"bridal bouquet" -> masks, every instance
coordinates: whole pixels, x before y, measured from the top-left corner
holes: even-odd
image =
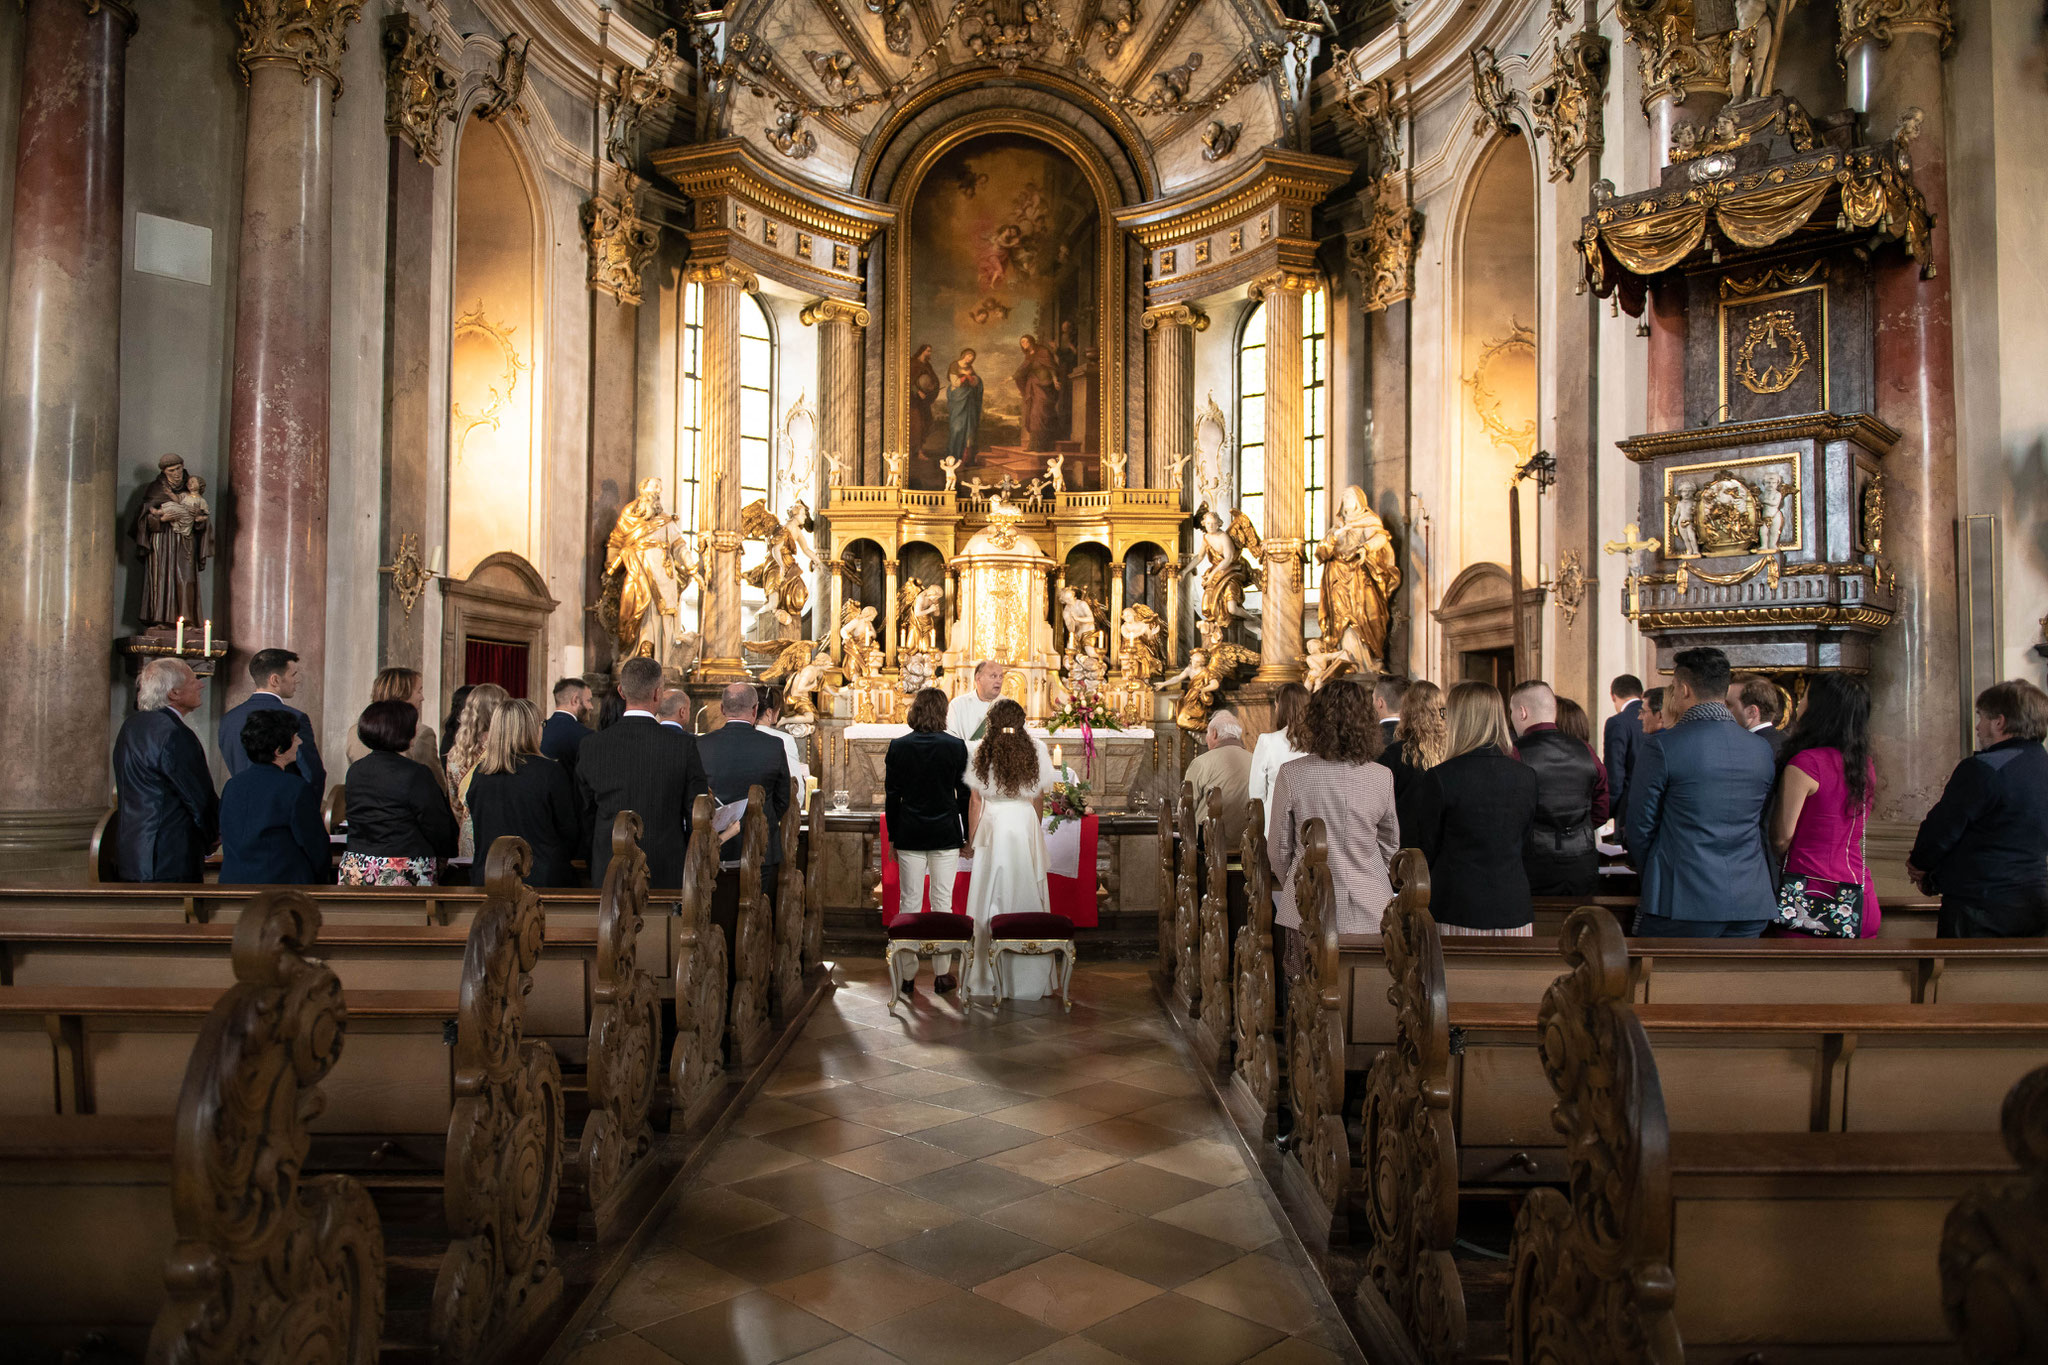
[[[1055,783],[1046,797],[1045,813],[1049,820],[1047,832],[1054,832],[1064,823],[1079,820],[1093,811],[1090,799],[1092,792],[1091,784],[1085,780],[1064,780]]]

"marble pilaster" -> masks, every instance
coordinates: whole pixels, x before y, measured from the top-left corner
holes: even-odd
[[[1261,598],[1261,660],[1257,681],[1273,683],[1302,679],[1304,584],[1302,558],[1305,510],[1299,491],[1305,487],[1304,453],[1305,409],[1303,386],[1303,294],[1321,286],[1316,277],[1278,271],[1252,285],[1253,296],[1262,299],[1265,310],[1265,378],[1264,513],[1265,583]]]
[[[1880,760],[1877,820],[1917,822],[1931,805],[1966,746],[1964,728],[1972,699],[1963,695],[1956,595],[1955,521],[1958,501],[1953,344],[1949,272],[1948,134],[1942,56],[1953,29],[1948,0],[1842,0],[1840,17],[1844,64],[1850,75],[1850,103],[1865,109],[1870,137],[1887,138],[1911,109],[1921,116],[1920,134],[1910,144],[1913,177],[1935,222],[1926,279],[1917,263],[1894,251],[1881,255],[1874,269],[1876,414],[1903,434],[1886,459],[1885,552],[1898,572],[1898,607],[1873,669],[1873,723]]]
[[[424,562],[433,558],[428,520],[431,455],[436,421],[432,379],[434,274],[436,167],[422,158],[401,136],[391,138],[390,185],[391,201],[386,241],[389,301],[385,355],[385,424],[381,564],[395,564],[406,536]],[[425,599],[408,612],[387,575],[380,585],[379,665],[425,669]]]
[[[15,174],[5,364],[0,373],[0,557],[9,566],[0,595],[0,620],[17,672],[10,699],[11,741],[0,755],[0,847],[84,847],[110,793],[108,709],[104,685],[115,629],[116,462],[118,451],[126,49],[135,17],[124,5],[67,0],[27,0],[22,31],[22,99]]]
[[[828,468],[835,463],[851,472],[859,469],[864,381],[864,341],[860,333],[872,320],[865,306],[825,297],[805,307],[799,315],[803,324],[819,326],[819,449],[827,458]]]
[[[745,675],[740,652],[741,624],[740,437],[741,294],[759,290],[753,274],[719,261],[691,265],[685,272],[685,282],[703,286],[702,380],[704,463],[699,524],[706,534],[705,570],[707,581],[702,615],[703,653],[696,677],[706,683],[732,681]]]
[[[1148,447],[1143,467],[1126,473],[1133,486],[1160,488],[1172,486],[1171,473],[1193,448],[1193,337],[1210,325],[1208,315],[1192,305],[1176,304],[1146,309],[1140,321],[1148,339],[1147,390],[1150,402],[1147,415]]]
[[[1605,616],[1599,609],[1599,509],[1597,384],[1599,379],[1596,335],[1599,301],[1590,294],[1576,295],[1568,285],[1580,267],[1576,243],[1569,232],[1552,237],[1550,268],[1543,272],[1557,301],[1552,320],[1554,351],[1559,360],[1543,377],[1551,426],[1547,442],[1558,463],[1557,481],[1548,496],[1552,514],[1550,543],[1539,540],[1537,560],[1548,564],[1552,577],[1551,647],[1542,651],[1549,679],[1561,695],[1596,699],[1604,696],[1605,680],[1599,677],[1598,643]],[[1588,152],[1587,175],[1550,184],[1555,222],[1576,224],[1591,208],[1590,183],[1600,175],[1600,151]],[[1566,565],[1576,565],[1576,574],[1568,581]]]
[[[1122,651],[1119,628],[1124,601],[1125,567],[1124,562],[1118,561],[1109,565],[1110,581],[1109,619],[1104,624],[1107,654],[1112,673],[1121,656]]]
[[[1410,444],[1411,302],[1405,299],[1362,314],[1368,353],[1369,420],[1371,437],[1366,487],[1375,510],[1394,534],[1400,557],[1402,580],[1394,608],[1396,619],[1389,630],[1386,664],[1389,671],[1407,676],[1412,653],[1408,634],[1419,611],[1426,610],[1432,589],[1421,577],[1422,547],[1413,543],[1408,511],[1413,480]]]
[[[885,561],[884,615],[885,631],[885,666],[893,668],[897,665],[898,653],[898,601],[900,560],[890,558]]]
[[[581,590],[585,603],[595,603],[600,596],[608,538],[622,509],[637,489],[635,440],[638,402],[639,306],[593,289],[589,318],[591,326],[590,390],[591,411],[604,415],[591,423]],[[598,624],[595,612],[583,613],[583,641],[588,668],[615,670],[616,640]]]
[[[241,0],[239,61],[249,89],[237,279],[237,300],[229,441],[227,635],[234,652],[228,662],[229,700],[248,693],[245,665],[252,652],[270,646],[298,652],[305,676],[294,702],[320,723],[324,676],[331,371],[332,107],[341,90],[339,68],[348,26],[360,17],[360,0],[315,0],[305,5],[276,0]]]

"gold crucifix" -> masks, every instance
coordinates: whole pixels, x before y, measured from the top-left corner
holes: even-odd
[[[1628,556],[1627,590],[1629,603],[1628,614],[1632,621],[1638,615],[1640,604],[1640,585],[1632,557],[1641,550],[1659,550],[1661,541],[1654,537],[1645,539],[1641,537],[1639,523],[1630,522],[1625,525],[1623,539],[1606,541],[1604,548],[1606,553]]]

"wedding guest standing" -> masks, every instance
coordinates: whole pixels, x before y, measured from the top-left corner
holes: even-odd
[[[1305,754],[1300,737],[1300,725],[1310,694],[1302,683],[1289,682],[1281,685],[1274,695],[1274,728],[1259,736],[1253,749],[1248,782],[1248,799],[1261,800],[1266,816],[1266,837],[1271,840],[1273,824],[1273,787],[1282,764]]]
[[[468,697],[476,685],[464,684],[457,687],[451,697],[449,709],[442,728],[440,743],[440,758],[445,777],[449,757],[456,739]]]
[[[718,728],[694,738],[712,794],[722,805],[748,798],[751,787],[761,787],[766,804],[763,813],[767,821],[767,843],[763,866],[774,867],[782,861],[781,823],[791,799],[791,776],[784,748],[776,738],[755,728],[759,696],[753,683],[733,682],[722,690],[719,706],[723,722]]]
[[[202,880],[203,861],[218,835],[218,804],[204,750],[183,719],[199,707],[205,684],[184,661],[159,657],[143,667],[138,680],[137,711],[124,722],[114,744],[111,767],[119,806],[115,826],[116,875],[123,881],[196,883]]]
[[[1907,868],[1923,892],[1943,897],[1938,933],[1943,937],[2048,936],[2048,754],[2042,742],[2048,735],[2048,696],[2028,681],[2014,680],[1986,688],[1975,701],[1976,752],[1955,768],[1941,797],[1920,826]]]
[[[1635,751],[1645,733],[1644,716],[1644,687],[1641,679],[1631,673],[1615,676],[1610,685],[1610,700],[1614,713],[1605,721],[1602,743],[1602,757],[1607,773],[1611,804],[1618,824],[1623,818],[1627,788],[1627,776],[1633,765]]]
[[[594,809],[590,861],[591,884],[601,886],[610,858],[611,829],[617,812],[628,809],[638,812],[643,822],[642,846],[648,861],[650,887],[666,891],[681,887],[695,798],[710,790],[696,737],[684,730],[664,728],[653,714],[662,691],[662,667],[656,659],[635,657],[618,668],[617,689],[624,709],[617,721],[586,738],[579,753],[576,776],[581,801]]]
[[[440,862],[455,855],[459,839],[457,824],[446,796],[426,768],[407,757],[417,726],[419,713],[408,702],[374,702],[359,716],[357,732],[371,752],[347,769],[349,831],[338,880],[346,886],[433,886]]]
[[[1400,846],[1391,771],[1374,761],[1381,751],[1383,737],[1367,690],[1341,678],[1322,687],[1308,701],[1302,721],[1304,756],[1282,766],[1275,784],[1269,860],[1274,874],[1274,924],[1282,930],[1281,957],[1289,978],[1300,974],[1307,961],[1293,879],[1309,820],[1323,820],[1339,933],[1376,934],[1386,905],[1394,895],[1387,867]]]
[[[321,793],[306,782],[295,765],[301,741],[293,715],[269,708],[249,715],[239,737],[252,764],[227,782],[221,795],[220,816],[222,851],[220,882],[224,885],[310,885],[329,881],[331,845],[320,814]]]
[[[906,719],[911,731],[892,740],[885,754],[885,817],[899,875],[899,913],[919,913],[929,884],[929,911],[951,914],[961,848],[965,845],[970,798],[965,778],[969,755],[964,741],[946,730],[947,700],[942,690],[927,686],[914,696]],[[946,993],[958,984],[950,965],[935,976],[934,989]]]
[[[1041,823],[1044,793],[1053,786],[1056,777],[1044,745],[1028,733],[1023,708],[1006,697],[995,702],[987,712],[987,736],[976,749],[966,777],[971,794],[969,831],[974,868],[965,912],[976,922],[976,946],[967,990],[970,996],[993,997],[996,987],[988,955],[989,922],[1000,913],[1049,913],[1048,865]],[[1029,992],[1011,991],[1012,998],[1028,998]]]
[[[1404,834],[1427,858],[1431,869],[1431,911],[1442,933],[1523,936],[1533,933],[1533,905],[1523,858],[1538,806],[1537,774],[1511,756],[1513,743],[1500,690],[1487,683],[1467,681],[1454,684],[1448,696],[1448,758],[1420,778]]]
[[[572,777],[582,741],[592,732],[589,725],[593,710],[592,690],[582,678],[564,677],[556,682],[552,690],[553,710],[547,718],[542,731],[540,750],[543,755],[554,760]]]
[[[1589,896],[1595,892],[1600,866],[1594,831],[1607,820],[1609,803],[1605,771],[1587,741],[1567,733],[1559,723],[1560,701],[1547,683],[1534,679],[1518,685],[1509,699],[1511,724],[1516,736],[1514,755],[1537,776],[1538,806],[1523,859],[1533,896]]]
[[[472,817],[467,805],[468,790],[482,756],[487,735],[496,713],[510,698],[502,686],[487,683],[473,686],[465,702],[448,758],[446,776],[451,805],[460,831],[458,857],[474,860],[476,850]]]
[[[326,775],[309,716],[288,704],[297,691],[302,675],[298,655],[286,649],[270,648],[257,651],[250,661],[248,672],[255,689],[249,697],[223,714],[217,728],[217,744],[231,777],[250,765],[238,737],[247,717],[261,709],[283,709],[296,718],[302,741],[297,764],[309,784],[324,793]]]
[[[1876,937],[1882,917],[1865,854],[1865,828],[1876,790],[1876,770],[1869,743],[1870,693],[1861,678],[1822,672],[1811,679],[1784,740],[1786,763],[1780,779],[1772,831],[1774,850],[1782,861],[1783,880],[1803,879],[1806,898],[1840,902],[1843,889],[1852,889],[1861,925],[1857,937]]]
[[[424,677],[415,669],[391,666],[380,671],[373,683],[372,701],[403,701],[413,705],[417,714],[424,716]],[[441,747],[432,726],[420,725],[406,756],[426,767],[445,788],[446,779],[441,760]],[[367,755],[369,751],[352,725],[345,746],[345,757],[350,765]]]
[[[1445,699],[1437,685],[1424,679],[1409,684],[1398,704],[1400,715],[1391,741],[1376,760],[1392,772],[1398,813],[1402,820],[1402,846],[1412,846],[1414,840],[1407,833],[1407,814],[1421,775],[1442,762],[1448,754],[1448,733]]]
[[[571,864],[587,849],[590,832],[585,809],[563,764],[540,753],[541,725],[537,707],[525,698],[507,701],[495,714],[469,788],[468,801],[479,859],[486,859],[499,836],[514,835],[525,840],[532,851],[532,865],[525,882],[533,887],[571,887],[583,885],[583,878]]]

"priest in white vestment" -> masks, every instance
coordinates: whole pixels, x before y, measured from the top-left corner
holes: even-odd
[[[1000,698],[1004,667],[996,660],[983,660],[978,663],[972,676],[972,689],[953,699],[948,708],[947,731],[973,746],[983,739],[988,711]]]

